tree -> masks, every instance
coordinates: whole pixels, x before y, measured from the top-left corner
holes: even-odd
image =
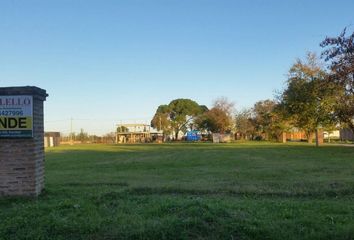
[[[108,144],[112,144],[116,142],[116,133],[112,132],[110,133],[106,133],[108,134],[103,135],[102,140],[102,142]]]
[[[326,81],[327,74],[321,67],[318,62],[316,55],[309,52],[306,62],[298,59],[289,72],[288,84],[287,88],[283,93],[281,99],[281,104],[287,116],[295,126],[305,131],[307,137],[309,142],[312,141],[313,133],[320,127],[326,127],[335,123],[334,110],[336,92],[334,87]]]
[[[245,109],[241,111],[236,113],[235,116],[235,126],[236,130],[241,136],[241,138],[246,138],[250,137],[250,139],[253,139],[256,130],[255,129],[255,125],[253,124],[252,117],[252,109]]]
[[[331,72],[329,76],[329,80],[335,84],[340,87],[339,94],[337,96],[339,104],[336,105],[336,114],[340,120],[344,123],[354,132],[354,32],[350,35],[346,37],[346,27],[341,34],[337,37],[326,37],[324,41],[320,45],[321,47],[326,48],[322,53],[322,55],[326,61],[330,61],[330,67]]]
[[[86,132],[85,133],[83,129],[81,129],[80,132],[77,137],[78,137],[78,140],[82,142],[80,143],[82,143],[88,140],[88,134]]]
[[[200,129],[206,130],[215,133],[222,133],[229,132],[231,129],[232,119],[230,119],[228,115],[222,109],[214,107],[208,111],[203,114],[196,122],[196,123]]]
[[[287,122],[285,121],[283,113],[278,103],[273,100],[269,100],[259,101],[254,105],[253,110],[253,122],[255,130],[257,131],[259,135],[265,135],[267,140],[277,140],[284,130],[288,128]]]
[[[180,132],[186,132],[187,128],[193,123],[194,119],[205,111],[205,106],[198,105],[195,101],[188,99],[177,99],[172,101],[167,105],[160,105],[157,110],[151,122],[151,125],[159,130],[163,130],[164,134],[169,134],[174,132],[175,136],[175,139],[177,139]]]
[[[120,133],[125,133],[129,132],[129,129],[127,127],[123,126],[119,126],[118,128],[117,126],[117,132]]]
[[[215,100],[214,100],[213,104],[213,108],[216,108],[221,110],[230,117],[232,117],[235,112],[235,103],[228,100],[228,98],[224,97],[220,97]]]
[[[269,135],[272,122],[272,113],[276,104],[274,101],[268,100],[263,100],[265,101],[260,101],[256,102],[253,108],[254,124],[256,129],[259,134],[260,135],[261,135],[265,134],[267,139],[268,139],[268,135]]]
[[[255,103],[253,108],[244,110],[235,114],[236,130],[242,137],[247,136],[251,138],[249,139],[262,138],[264,137],[268,140],[278,140],[282,133],[288,129],[289,125],[284,116],[281,106],[275,100],[271,100],[267,99]]]
[[[205,111],[196,121],[196,123],[200,129],[215,133],[223,133],[230,132],[233,126],[233,122],[232,115],[234,111],[234,103],[227,100],[229,99],[222,97],[224,98],[219,98],[214,101],[213,106],[209,111]]]
[[[172,133],[171,122],[170,124],[169,113],[169,106],[167,105],[160,105],[157,110],[151,122],[152,127],[155,127],[157,130],[162,131],[163,131],[164,136],[166,134],[170,134]]]

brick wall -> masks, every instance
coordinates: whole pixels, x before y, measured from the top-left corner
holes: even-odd
[[[43,102],[46,99],[47,95],[45,90],[35,87],[12,87],[8,88],[0,88],[0,95],[33,95],[33,138],[19,139],[0,139],[0,196],[36,196],[40,194],[44,187],[44,134],[43,111]]]

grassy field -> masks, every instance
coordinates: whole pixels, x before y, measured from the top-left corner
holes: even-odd
[[[207,144],[119,145],[95,145],[63,146],[47,150],[46,156],[46,190],[38,199],[0,199],[0,239],[211,239],[354,239],[354,147],[329,146],[317,148],[303,144],[245,143],[219,145]]]

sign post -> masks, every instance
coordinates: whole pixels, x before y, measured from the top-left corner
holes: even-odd
[[[24,138],[33,137],[33,96],[22,96],[0,96],[0,138]]]
[[[0,196],[35,196],[39,195],[44,187],[44,132],[43,109],[43,103],[48,95],[45,90],[35,87],[6,87],[0,89]]]

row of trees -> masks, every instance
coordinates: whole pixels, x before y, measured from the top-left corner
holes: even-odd
[[[287,130],[288,126],[286,122],[281,114],[279,106],[274,100],[265,100],[255,103],[254,108],[247,109],[237,112],[235,119],[235,130],[239,133],[241,138],[252,139],[250,140],[265,138],[268,140],[273,140],[278,139],[282,132]]]
[[[99,136],[87,133],[84,129],[80,129],[80,132],[78,133],[73,132],[67,135],[62,135],[61,138],[61,142],[70,142],[75,143],[73,142],[90,143],[114,143],[116,138],[116,136],[114,132],[113,133],[109,133],[102,136]]]
[[[288,123],[305,131],[308,139],[312,139],[311,135],[320,128],[330,130],[339,125],[349,128],[354,132],[354,32],[347,36],[345,28],[342,33],[337,37],[328,37],[319,44],[324,50],[320,56],[325,60],[326,65],[321,63],[314,53],[309,53],[305,61],[299,60],[290,68],[288,76],[287,87],[280,96],[279,107],[281,114]]]
[[[325,49],[320,57],[326,61],[322,63],[315,53],[308,53],[305,60],[298,59],[289,70],[286,88],[276,96],[275,100],[266,100],[257,102],[252,108],[236,112],[233,103],[224,98],[217,99],[210,109],[189,99],[175,99],[167,105],[159,106],[151,122],[152,126],[168,134],[174,133],[176,140],[180,132],[197,129],[203,131],[216,133],[238,132],[241,136],[253,139],[264,137],[268,139],[276,139],[285,131],[296,128],[305,132],[310,142],[314,134],[319,128],[331,130],[339,125],[350,128],[354,133],[354,33],[348,36],[345,29],[338,37],[332,38],[327,37],[320,45]]]

